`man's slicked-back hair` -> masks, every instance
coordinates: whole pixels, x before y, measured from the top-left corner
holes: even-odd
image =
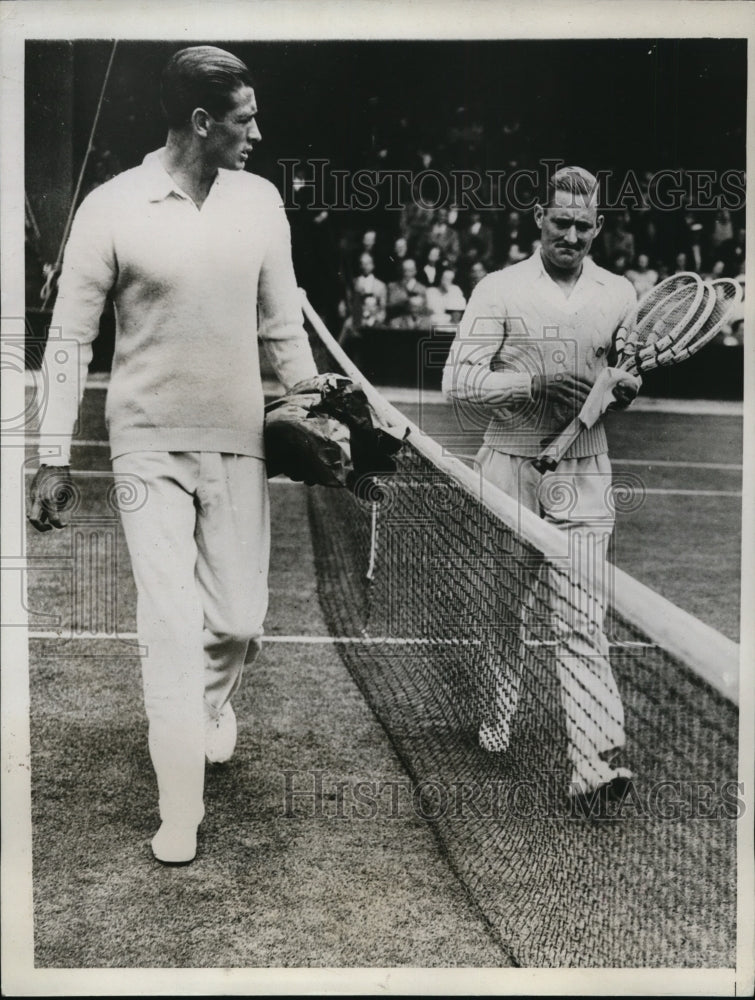
[[[213,46],[195,46],[176,51],[163,70],[161,82],[161,102],[169,128],[179,129],[189,124],[194,109],[202,108],[215,118],[220,118],[233,107],[232,96],[241,86],[252,86],[251,76],[245,64],[231,53]]]
[[[556,171],[549,179],[547,190],[546,208],[554,205],[556,192],[565,192],[570,194],[574,199],[585,200],[592,203],[597,209],[599,205],[599,181],[595,176],[585,169],[577,166],[566,166]]]

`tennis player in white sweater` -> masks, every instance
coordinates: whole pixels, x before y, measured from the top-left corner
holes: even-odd
[[[198,46],[175,53],[163,72],[162,101],[169,129],[166,146],[90,193],[77,211],[65,253],[52,326],[77,345],[62,380],[53,380],[41,429],[40,468],[32,484],[29,518],[40,531],[64,526],[61,515],[70,481],[70,441],[106,296],[112,295],[116,317],[116,345],[106,410],[115,479],[143,481],[145,503],[120,511],[138,593],[137,615],[150,752],[157,779],[161,825],[151,843],[155,858],[166,863],[187,863],[195,857],[198,826],[203,818],[204,758],[221,763],[233,754],[237,722],[229,700],[239,686],[243,667],[259,653],[268,596],[269,514],[263,443],[264,404],[256,336],[263,338],[285,388],[317,374],[303,322],[292,263],[289,230],[281,198],[274,185],[243,170],[260,134],[256,121],[257,103],[247,67],[233,55],[212,46]]]

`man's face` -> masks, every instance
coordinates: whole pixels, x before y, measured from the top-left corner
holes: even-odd
[[[402,265],[403,277],[404,281],[410,281],[416,277],[417,270],[415,261],[410,259],[405,259]]]
[[[368,254],[362,254],[360,258],[360,267],[362,274],[366,276],[371,274],[374,270],[374,265],[373,258]]]
[[[602,227],[603,217],[598,215],[595,207],[586,196],[575,195],[567,191],[556,191],[554,205],[547,208],[538,205],[535,209],[535,221],[540,231],[542,256],[555,270],[567,273],[579,271],[583,260],[589,251],[595,237]]]
[[[440,282],[440,286],[446,291],[450,289],[453,284],[455,276],[455,271],[447,269],[442,272]]]
[[[486,270],[484,266],[481,262],[475,262],[471,268],[470,275],[473,286],[479,283],[486,274]]]
[[[256,122],[257,106],[253,89],[248,86],[242,86],[236,90],[232,96],[233,107],[219,119],[212,119],[208,130],[206,150],[207,158],[213,161],[213,166],[231,170],[243,170],[253,147],[253,143],[261,140],[261,134]]]
[[[409,297],[408,307],[410,315],[413,317],[417,317],[422,313],[424,306],[424,301],[421,295],[413,295]]]

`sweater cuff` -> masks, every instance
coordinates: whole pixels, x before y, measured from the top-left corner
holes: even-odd
[[[481,365],[459,365],[447,364],[443,372],[442,390],[445,397],[484,405],[489,403],[490,395],[494,393],[500,397],[494,405],[498,408],[532,400],[531,377],[528,373],[505,371],[494,371]]]
[[[532,400],[532,377],[529,373],[499,372],[493,371],[486,381],[486,387],[493,389],[504,389],[509,391],[511,403],[523,402]]]

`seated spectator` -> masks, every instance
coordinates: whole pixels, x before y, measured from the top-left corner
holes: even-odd
[[[359,328],[362,324],[363,319],[362,315],[364,299],[369,295],[374,296],[381,316],[381,322],[385,317],[387,298],[387,289],[385,284],[377,278],[374,272],[374,260],[371,254],[366,252],[361,254],[359,261],[360,272],[354,280],[352,287],[351,313],[355,327]]]
[[[407,314],[409,310],[409,298],[411,294],[421,295],[424,303],[426,299],[426,289],[417,279],[417,270],[415,260],[407,257],[402,263],[402,277],[400,281],[389,283],[387,290],[387,317],[391,319]]]
[[[465,283],[467,296],[468,298],[476,285],[487,275],[488,271],[482,261],[475,261],[472,264],[467,275]]]
[[[629,266],[629,260],[626,253],[620,252],[615,254],[610,263],[609,269],[614,273],[618,275],[624,276]]]
[[[381,306],[376,296],[372,294],[368,294],[364,299],[362,305],[362,311],[361,324],[359,329],[362,330],[382,325],[385,320],[385,310]]]
[[[363,233],[361,244],[361,252],[370,254],[374,257],[377,241],[377,232],[373,229],[369,229]]]
[[[432,244],[440,248],[440,255],[452,264],[456,263],[460,254],[460,244],[458,235],[448,222],[448,210],[440,207],[435,214],[435,218],[426,239],[425,249]]]
[[[400,225],[401,232],[407,240],[409,253],[414,254],[421,253],[427,241],[434,219],[434,209],[425,207],[419,203],[419,192],[414,192],[408,203],[401,212]]]
[[[703,275],[706,280],[715,280],[724,276],[725,268],[725,262],[721,260],[715,260],[712,264],[708,272]]]
[[[611,267],[617,256],[623,254],[629,262],[635,257],[635,239],[629,228],[631,219],[629,213],[625,211],[615,217],[612,224],[605,227],[602,234],[603,258]]]
[[[460,231],[460,250],[462,258],[469,264],[476,260],[481,260],[486,267],[491,267],[493,256],[493,237],[492,230],[482,222],[480,212],[472,211],[469,216],[468,224]]]
[[[355,249],[352,247],[350,252],[349,267],[350,274],[355,275],[360,274],[360,261],[363,254],[369,254],[375,263],[379,258],[379,250],[378,235],[376,230],[371,228],[363,232]],[[349,283],[349,277],[347,274],[347,287]]]
[[[709,240],[712,254],[716,256],[721,245],[734,239],[734,230],[730,211],[724,208],[717,212],[713,225]]]
[[[347,315],[343,323],[338,342],[351,357],[356,360],[357,354],[363,331],[383,325],[384,321],[384,312],[381,308],[376,296],[368,293],[361,302],[361,323],[357,326],[352,315]]]
[[[633,285],[639,299],[643,296],[658,282],[658,272],[649,266],[649,259],[647,254],[639,253],[635,266],[627,270],[625,276]]]
[[[683,251],[676,254],[674,261],[674,268],[673,273],[675,274],[690,271],[687,254]]]
[[[428,289],[432,286],[437,286],[440,279],[440,261],[441,253],[440,248],[436,245],[431,245],[427,250],[425,263],[423,265],[420,276]]]
[[[731,240],[722,243],[719,249],[718,255],[720,259],[724,260],[726,268],[726,275],[734,277],[740,273],[740,266],[745,262],[746,238],[746,231],[744,227],[740,227],[736,231],[735,237]]]
[[[431,324],[437,324],[458,323],[466,306],[466,300],[460,287],[454,283],[455,277],[455,269],[449,266],[443,266],[438,287],[430,287],[427,291],[427,307],[431,315]]]
[[[692,212],[686,212],[680,229],[677,234],[676,245],[680,253],[684,253],[687,261],[687,270],[698,272],[702,271],[705,259],[703,227]]]
[[[399,235],[394,242],[391,252],[386,255],[380,267],[380,275],[383,280],[387,282],[400,280],[402,273],[402,268],[403,262],[408,256],[408,244],[406,239],[403,235]]]
[[[426,305],[426,299],[424,293],[412,292],[408,298],[408,308],[407,312],[394,317],[389,324],[390,328],[407,330],[418,329],[430,329],[432,324],[430,315]]]
[[[507,215],[499,240],[499,251],[502,256],[506,266],[524,260],[531,252],[531,245],[522,229],[520,212],[511,209]],[[491,265],[487,262],[483,261],[487,268]]]

